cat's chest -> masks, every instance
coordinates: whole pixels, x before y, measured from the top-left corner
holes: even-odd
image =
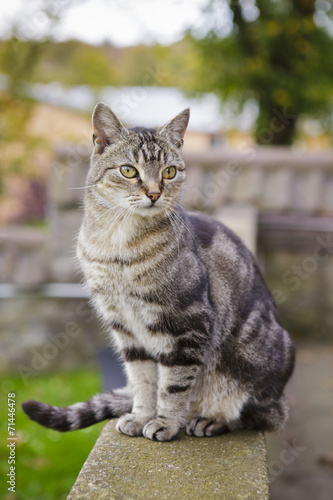
[[[85,276],[87,284],[89,288],[95,304],[103,316],[105,320],[111,321],[115,318],[119,319],[132,317],[138,320],[141,318],[144,323],[148,324],[154,322],[158,315],[162,311],[162,307],[160,299],[161,293],[160,289],[161,285],[161,271],[143,259],[138,258],[136,260],[125,262],[119,259],[108,259],[104,261],[101,259],[89,259],[82,257],[81,263]]]

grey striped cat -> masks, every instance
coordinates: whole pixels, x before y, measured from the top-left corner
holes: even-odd
[[[189,118],[189,110],[184,110],[163,127],[154,129],[138,128],[126,129],[108,106],[100,102],[93,112],[94,146],[86,189],[84,217],[78,240],[77,254],[97,312],[109,331],[115,348],[124,361],[128,382],[125,388],[94,396],[87,402],[61,408],[33,401],[23,402],[23,409],[30,418],[47,427],[63,431],[79,429],[109,418],[119,417],[116,428],[124,434],[162,441],[172,440],[184,427],[190,436],[211,436],[237,429],[279,430],[287,421],[288,409],[283,390],[292,373],[294,364],[294,346],[288,334],[280,325],[274,301],[252,256],[238,237],[226,227],[209,216],[198,213],[188,213],[181,208],[179,198],[185,175],[182,145]]]

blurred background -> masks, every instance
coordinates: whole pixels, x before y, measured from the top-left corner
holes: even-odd
[[[1,434],[7,435],[7,393],[16,393],[17,410],[17,493],[8,493],[5,483],[0,485],[1,498],[50,500],[65,498],[104,424],[65,436],[37,426],[25,418],[18,406],[23,400],[32,398],[61,406],[86,399],[98,391],[122,385],[124,378],[118,361],[109,354],[107,337],[91,309],[75,263],[75,238],[80,224],[83,189],[91,152],[91,112],[97,101],[107,102],[127,126],[152,126],[161,125],[187,106],[191,107],[191,119],[184,147],[188,176],[182,199],[186,208],[206,211],[235,229],[255,255],[277,302],[283,325],[289,330],[298,347],[297,368],[287,390],[291,408],[290,423],[283,433],[267,436],[268,456],[272,499],[333,499],[333,136],[333,1],[321,0],[177,0],[160,1],[68,0],[14,0],[0,4],[0,340]],[[7,475],[7,449],[1,450],[1,473]]]

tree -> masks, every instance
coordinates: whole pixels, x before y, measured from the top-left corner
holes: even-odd
[[[43,53],[49,46],[51,39],[51,35],[65,9],[70,5],[71,0],[63,2],[54,2],[54,0],[43,0],[43,2],[27,2],[23,4],[20,15],[15,15],[12,23],[8,23],[6,37],[0,48],[0,62],[1,72],[6,75],[4,88],[0,91],[0,108],[2,112],[0,122],[0,147],[1,151],[0,180],[0,202],[8,196],[6,189],[7,181],[19,176],[25,180],[25,187],[20,194],[20,201],[25,202],[25,213],[22,220],[33,219],[43,213],[44,204],[43,197],[43,184],[42,173],[36,171],[36,158],[41,152],[45,152],[49,148],[43,141],[29,135],[27,126],[36,102],[27,93],[27,83],[33,80],[36,69]],[[3,223],[3,210],[0,210]]]
[[[256,138],[258,143],[285,145],[291,144],[295,136],[297,122],[302,115],[321,118],[330,116],[333,108],[333,41],[329,15],[332,13],[332,2],[311,0],[211,0],[204,12],[205,20],[214,20],[205,36],[197,36],[193,29],[191,35],[194,46],[202,62],[201,68],[197,73],[197,90],[214,90],[223,101],[236,98],[241,106],[251,94],[258,103],[259,110],[256,126]],[[228,18],[231,29],[226,33]]]

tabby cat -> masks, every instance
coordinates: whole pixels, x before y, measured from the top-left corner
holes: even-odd
[[[237,429],[279,430],[288,418],[288,408],[283,390],[292,373],[294,364],[294,346],[288,334],[280,325],[274,302],[253,257],[238,237],[222,224],[210,217],[199,213],[188,213],[181,208],[179,198],[185,175],[182,145],[189,118],[189,109],[184,110],[164,126],[156,129],[138,128],[126,129],[107,105],[98,103],[93,114],[94,146],[86,189],[84,217],[78,240],[77,254],[96,309],[110,333],[115,348],[124,361],[128,382],[125,388],[94,396],[87,402],[61,408],[34,401],[23,402],[23,409],[30,418],[49,428],[64,431],[79,429],[109,418],[119,417],[116,427],[122,433],[166,442],[176,437],[183,427],[190,436],[211,436]]]

